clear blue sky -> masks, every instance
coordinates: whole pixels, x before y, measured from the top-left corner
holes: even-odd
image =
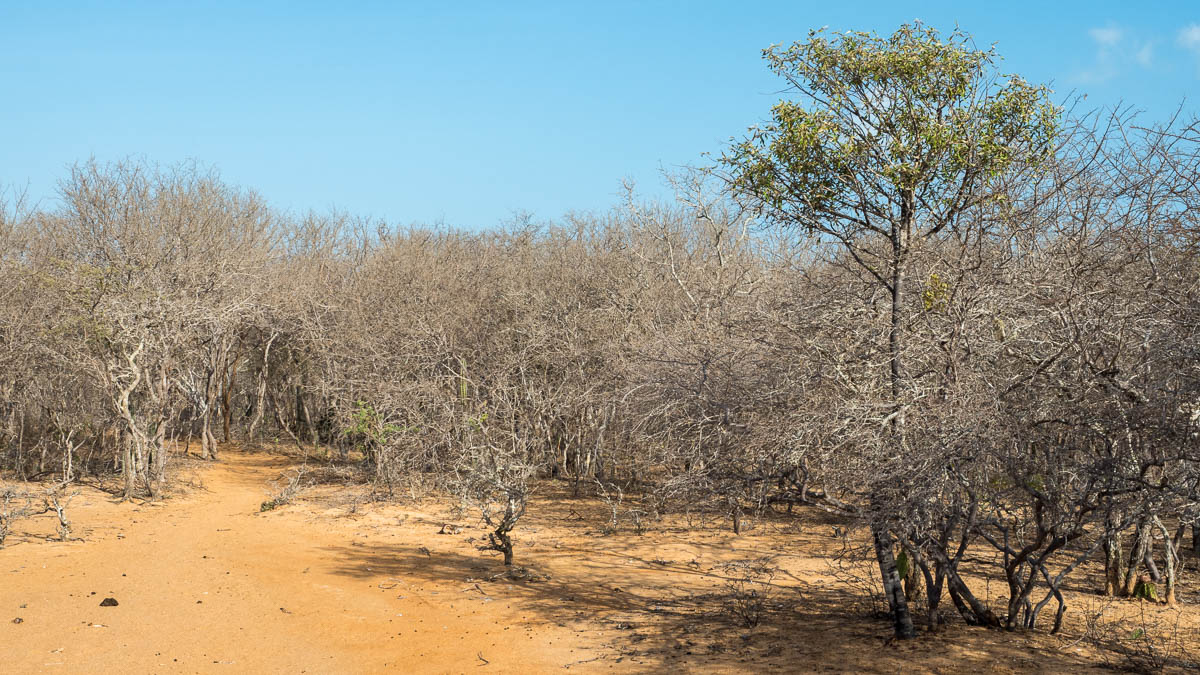
[[[1125,100],[1160,118],[1196,91],[1200,76],[1200,3],[1164,0],[1139,10],[1133,2],[851,2],[846,0],[755,2],[306,2],[0,2],[0,182],[52,207],[57,182],[75,161],[139,156],[165,165],[189,158],[216,167],[228,182],[256,189],[277,207],[295,212],[334,207],[398,224],[442,222],[460,228],[492,227],[521,209],[550,220],[568,211],[604,210],[617,201],[621,178],[632,177],[646,195],[664,194],[658,169],[693,162],[764,118],[780,87],[760,62],[762,47],[804,38],[811,28],[889,32],[915,18],[946,32],[957,24],[984,45],[996,42],[1006,70],[1053,86],[1058,93],[1085,92],[1097,106]]]

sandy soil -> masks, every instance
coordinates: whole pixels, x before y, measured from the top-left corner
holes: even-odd
[[[0,554],[0,672],[147,673],[596,672],[1088,672],[1119,661],[1080,640],[1091,598],[1073,597],[1072,622],[1063,636],[1011,634],[954,626],[906,644],[891,642],[886,623],[870,616],[854,595],[831,581],[830,557],[839,550],[830,525],[815,514],[778,523],[765,522],[739,536],[717,529],[659,523],[642,537],[630,531],[602,534],[603,504],[544,490],[517,531],[517,575],[505,576],[496,557],[475,549],[484,530],[475,515],[458,513],[442,503],[362,503],[348,498],[348,487],[317,486],[297,502],[260,514],[273,482],[296,461],[284,455],[234,451],[196,471],[195,488],[153,505],[121,503],[102,491],[83,488],[67,511],[82,541],[52,542],[53,522],[48,516],[22,522]],[[768,611],[759,627],[745,628],[731,611],[739,584],[724,563],[764,556],[780,569],[768,590]],[[1116,613],[1145,615],[1200,647],[1198,614],[1121,602]],[[115,608],[99,606],[109,596],[120,602]]]

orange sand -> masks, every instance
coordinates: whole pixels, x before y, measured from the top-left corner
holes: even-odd
[[[1069,630],[1062,636],[1008,634],[956,625],[903,645],[889,641],[887,622],[866,617],[841,588],[829,581],[830,527],[808,513],[799,522],[764,523],[741,537],[724,530],[657,525],[642,537],[627,531],[601,535],[602,505],[592,500],[539,497],[517,530],[516,562],[530,572],[517,580],[505,578],[496,556],[479,552],[472,541],[484,535],[476,513],[455,514],[445,503],[376,503],[348,508],[345,487],[318,486],[296,503],[259,514],[273,479],[295,462],[283,454],[226,451],[221,461],[198,469],[200,488],[155,504],[119,503],[106,493],[84,487],[67,512],[83,541],[55,542],[50,516],[23,521],[0,554],[0,673],[308,673],[761,672],[1079,672],[1099,667],[1105,658]],[[741,627],[727,612],[731,582],[720,562],[771,555],[781,570],[771,586],[771,611],[756,628]],[[1193,605],[1184,617],[1184,631],[1200,625]],[[1073,600],[1075,626],[1087,601]],[[100,607],[104,597],[117,598],[118,607]],[[462,529],[439,535],[445,522]],[[1166,608],[1149,609],[1161,618]]]

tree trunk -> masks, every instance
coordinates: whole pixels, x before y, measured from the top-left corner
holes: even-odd
[[[1178,556],[1177,542],[1182,538],[1182,525],[1177,536],[1173,537],[1161,520],[1156,516],[1153,520],[1154,525],[1158,528],[1164,539],[1165,555],[1165,567],[1166,585],[1164,593],[1164,599],[1168,606],[1174,607],[1176,603],[1176,595]]]
[[[947,588],[952,600],[960,614],[969,625],[985,626],[991,628],[999,628],[1001,623],[998,617],[981,601],[970,590],[958,575],[956,570],[947,565],[946,570]]]
[[[211,366],[206,369],[204,395],[204,406],[201,418],[201,458],[208,460],[217,460],[217,454],[215,438],[211,431],[211,418],[217,403],[217,396],[214,390],[214,380],[216,376],[216,366]]]
[[[122,452],[122,471],[124,479],[124,488],[123,499],[128,500],[132,499],[135,490],[136,480],[135,468],[132,445],[133,443],[132,437],[121,438]]]
[[[911,603],[919,599],[923,589],[923,578],[920,573],[919,560],[915,553],[905,547],[902,550],[907,563],[906,568],[902,574],[902,583],[906,600]]]
[[[159,497],[161,488],[166,483],[166,474],[165,470],[167,457],[166,442],[166,419],[159,421],[155,429],[155,433],[150,437],[147,449],[147,466],[146,470],[147,482],[147,488],[153,498]]]
[[[303,386],[297,385],[294,390],[294,404],[295,434],[298,436],[303,432],[302,425],[305,418],[305,407],[303,392]]]
[[[63,483],[70,483],[74,478],[73,454],[74,448],[69,437],[65,444],[65,449],[63,461]]]
[[[271,406],[278,428],[284,431],[295,443],[298,449],[303,450],[303,445],[299,438],[292,430],[292,426],[283,416],[282,410],[273,393],[268,393],[268,401]]]
[[[247,438],[253,442],[259,425],[263,417],[266,393],[269,375],[269,362],[271,347],[276,338],[275,333],[268,339],[264,349],[262,359],[262,367],[259,372],[256,402],[253,418],[250,423]]]
[[[222,391],[222,412],[223,434],[223,439],[226,443],[230,442],[231,436],[231,419],[232,413],[231,408],[230,391],[227,385]]]
[[[209,458],[213,460],[218,460],[218,442],[216,437],[213,433],[210,426],[206,426],[204,433],[208,436]]]
[[[1115,597],[1121,595],[1123,588],[1124,557],[1121,532],[1112,530],[1105,538],[1105,563],[1106,577],[1104,594],[1111,597]]]
[[[890,384],[893,408],[891,424],[895,441],[899,450],[903,450],[905,429],[902,396],[902,352],[903,304],[903,287],[905,279],[905,257],[901,233],[908,229],[908,223],[904,222],[901,226],[893,226],[892,235],[893,252],[890,295],[891,299],[889,337]],[[911,219],[910,195],[905,195],[904,200],[906,217],[902,215],[902,221]]]
[[[209,416],[207,411],[202,415],[201,422],[201,459],[211,459],[211,449],[209,429]]]
[[[501,546],[501,550],[503,557],[503,564],[507,567],[511,567],[513,562],[513,547],[511,539],[507,534],[500,534]]]
[[[320,438],[319,431],[309,411],[306,401],[301,408],[303,408],[304,418],[310,434],[314,451],[320,449]]]
[[[1138,579],[1138,569],[1147,555],[1150,541],[1150,524],[1148,518],[1139,519],[1135,534],[1135,538],[1131,548],[1131,553],[1128,566],[1126,570],[1121,595],[1125,597],[1133,596]]]
[[[939,609],[946,575],[939,565],[935,565],[935,569],[931,570],[927,560],[921,557],[917,562],[927,590],[926,597],[927,618],[929,630],[936,630],[941,623]]]
[[[883,583],[885,596],[887,597],[893,620],[895,637],[901,639],[910,639],[915,637],[915,631],[908,605],[897,569],[893,549],[892,535],[885,529],[874,525],[872,527],[875,551]]]
[[[228,366],[228,370],[223,370],[222,375],[222,414],[224,442],[228,443],[231,439],[231,426],[232,412],[231,391],[234,385],[236,379],[240,357],[240,351]]]
[[[901,334],[903,323],[903,294],[905,247],[903,239],[911,225],[912,213],[912,191],[902,191],[902,205],[901,222],[892,226],[892,263],[890,291],[891,301],[889,340],[890,384],[893,409],[891,416],[892,442],[898,455],[902,455],[905,447],[905,424],[902,397],[902,369]],[[894,622],[895,638],[908,639],[916,637],[906,597],[896,567],[891,534],[883,527],[871,525],[876,555],[881,574],[884,590]],[[872,507],[879,507],[877,499],[872,498]]]

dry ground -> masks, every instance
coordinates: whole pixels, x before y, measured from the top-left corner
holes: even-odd
[[[1009,634],[955,625],[907,644],[890,642],[887,623],[871,616],[862,596],[832,581],[830,561],[840,549],[831,524],[816,514],[764,522],[739,536],[715,527],[685,527],[681,520],[656,524],[642,537],[627,529],[603,535],[604,504],[544,489],[517,530],[517,578],[504,577],[496,557],[477,551],[475,541],[485,533],[476,514],[458,512],[440,502],[364,503],[350,498],[347,486],[315,486],[294,503],[260,514],[274,482],[297,461],[283,454],[226,450],[221,462],[196,468],[193,488],[161,503],[121,503],[100,490],[84,488],[67,511],[81,541],[54,542],[50,516],[23,521],[0,554],[0,672],[141,673],[576,672],[1099,672],[1134,662],[1084,639],[1088,617],[1106,607],[1083,579],[1069,598],[1072,607],[1065,635]],[[1099,621],[1118,650],[1144,652],[1148,646],[1200,648],[1200,612],[1123,602],[1109,605]],[[747,628],[730,612],[738,585],[723,563],[767,556],[780,568],[768,590],[768,611],[758,627]],[[1149,639],[1130,632],[1144,621]],[[116,607],[99,606],[106,596],[119,600]],[[1115,628],[1117,617],[1133,622]]]

